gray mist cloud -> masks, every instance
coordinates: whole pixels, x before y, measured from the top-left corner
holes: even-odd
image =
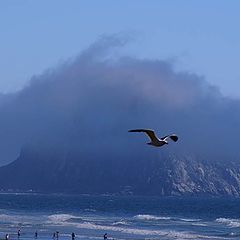
[[[125,160],[132,158],[146,158],[156,156],[165,150],[195,154],[203,158],[238,159],[238,140],[240,116],[240,105],[239,101],[224,98],[216,87],[210,85],[203,77],[186,72],[176,72],[171,63],[166,61],[125,57],[117,59],[111,58],[111,48],[124,45],[127,39],[122,40],[117,37],[103,37],[84,51],[79,56],[45,72],[41,75],[33,77],[29,85],[19,92],[9,95],[0,95],[0,160],[2,164],[15,160],[23,147],[35,147],[44,151],[48,149],[65,154],[76,154],[86,159],[98,158],[102,159],[107,158]],[[142,134],[131,134],[126,131],[133,128],[151,128],[156,130],[159,135],[163,135],[174,132],[179,135],[179,142],[157,149],[144,144],[149,140]]]

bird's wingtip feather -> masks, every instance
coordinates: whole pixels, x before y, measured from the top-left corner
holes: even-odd
[[[178,141],[178,136],[174,134],[169,137],[175,142]]]

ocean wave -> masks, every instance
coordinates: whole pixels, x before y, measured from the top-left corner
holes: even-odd
[[[201,221],[201,219],[197,219],[185,218],[180,218],[179,220],[186,222],[197,222]]]
[[[159,216],[144,214],[140,214],[133,217],[136,219],[143,220],[170,220],[171,218],[169,217]]]
[[[16,221],[16,223],[21,219],[23,224],[23,219],[25,223],[29,221],[32,224],[36,224],[36,222],[43,222],[43,226],[47,223],[46,227],[47,226],[75,227],[81,229],[97,230],[111,232],[120,232],[124,234],[129,234],[145,236],[150,237],[167,238],[172,239],[172,238],[185,240],[192,239],[207,239],[209,236],[201,236],[196,233],[177,231],[163,230],[155,229],[139,228],[135,226],[131,226],[125,219],[120,219],[110,223],[111,222],[106,223],[102,218],[100,222],[92,222],[93,218],[88,219],[85,217],[65,213],[63,214],[42,215],[39,219],[39,216],[27,216],[25,217],[21,215],[14,215],[0,214],[0,220],[10,222]],[[168,217],[157,216],[151,215],[137,215],[136,218],[145,219],[152,219],[156,220],[163,219],[171,219]],[[14,225],[15,228],[18,225]],[[214,239],[215,237],[210,238]]]
[[[40,224],[41,225],[45,220],[43,216],[39,217],[40,216],[28,215],[16,214],[10,213],[12,214],[0,214],[0,226],[4,226],[5,227],[7,226],[11,228],[20,228],[24,227],[28,228],[34,226],[35,224],[35,226]]]
[[[142,229],[132,228],[123,227],[109,226],[97,225],[93,223],[85,222],[86,223],[79,224],[78,227],[81,228],[92,229],[96,230],[111,231],[120,232],[128,234],[139,235],[147,236],[148,238],[146,239],[151,239],[148,237],[152,236],[165,237],[172,239],[186,240],[191,239],[218,239],[223,239],[225,238],[214,236],[210,236],[197,234],[184,231],[183,232],[177,231],[157,230]]]
[[[115,226],[124,225],[130,225],[125,221],[116,221],[118,222],[115,222],[111,225]]]
[[[208,224],[204,223],[191,223],[192,226],[208,226]]]
[[[224,224],[230,227],[240,227],[240,219],[236,219],[224,218],[218,218],[217,217],[216,222]]]
[[[69,214],[52,214],[54,215],[49,215],[48,218],[48,223],[60,225],[65,225],[66,222],[70,222],[69,223],[73,222],[77,222],[82,221],[82,218],[81,217]]]
[[[164,231],[158,230],[141,229],[135,228],[130,228],[113,226],[99,225],[93,223],[87,222],[83,222],[85,223],[78,224],[78,228],[81,228],[95,230],[112,231],[125,233],[128,234],[140,235],[151,236],[156,236],[176,237],[179,239],[194,239],[199,236],[198,235],[186,232],[168,231],[162,230]]]
[[[171,237],[173,236],[178,238],[179,239],[192,239],[197,237],[197,235],[191,233],[183,232],[159,230],[142,229],[129,227],[127,226],[127,222],[123,221],[124,220],[116,222],[111,225],[100,224],[96,224],[92,222],[87,221],[83,222],[73,222],[69,220],[73,219],[80,218],[70,214],[54,214],[47,217],[49,218],[50,222],[54,224],[58,224],[64,226],[70,226],[82,229],[96,230],[109,231],[120,232],[128,234],[140,235],[151,236],[162,236]],[[141,216],[137,215],[138,217],[142,218],[142,216],[145,217],[148,219],[165,219],[165,217],[156,216],[148,215],[141,215]]]

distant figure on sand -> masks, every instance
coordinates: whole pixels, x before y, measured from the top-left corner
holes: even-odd
[[[19,228],[17,235],[19,239],[20,236],[20,229]]]
[[[72,240],[75,240],[75,233],[73,231],[71,235],[72,236]]]
[[[38,232],[36,230],[35,232],[35,238],[39,237],[38,236]]]
[[[55,239],[56,235],[55,231],[53,234],[53,237],[51,238]]]
[[[9,238],[9,234],[6,234],[5,236],[5,240],[9,240],[10,236]]]
[[[107,233],[105,233],[103,237],[104,237],[104,240],[107,240]]]
[[[60,232],[56,231],[56,236],[57,240],[59,237],[59,233]]]

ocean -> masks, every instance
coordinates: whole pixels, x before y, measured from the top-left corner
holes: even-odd
[[[34,234],[37,230],[39,240],[52,240],[54,232],[59,231],[59,240],[71,239],[71,233],[74,232],[76,236],[75,240],[88,239],[103,239],[103,234],[108,233],[108,239],[161,239],[165,240],[176,239],[240,239],[240,199],[235,198],[210,198],[194,197],[188,198],[184,197],[151,197],[129,196],[99,196],[77,195],[51,194],[28,194],[12,193],[10,194],[0,194],[0,238],[5,239],[5,234],[10,234],[10,239],[18,239],[17,232],[20,228],[20,240],[35,239]]]

